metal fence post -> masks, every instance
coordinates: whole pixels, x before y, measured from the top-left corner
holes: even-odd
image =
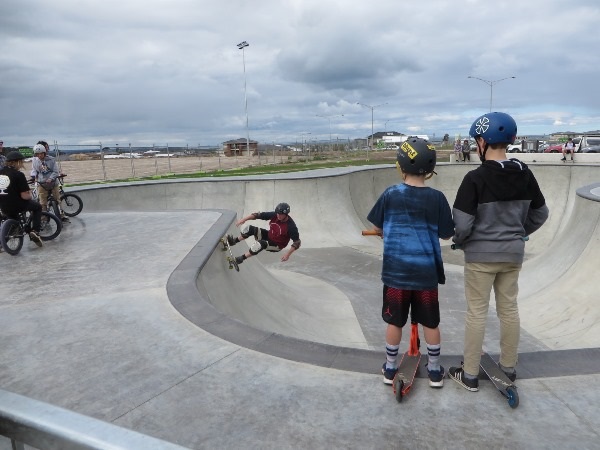
[[[99,144],[100,150],[101,163],[103,172],[103,180],[106,181],[107,179],[105,163],[103,149],[101,141]]]
[[[129,153],[131,164],[132,179],[136,177],[135,172],[135,168],[131,148],[131,143],[129,143]]]

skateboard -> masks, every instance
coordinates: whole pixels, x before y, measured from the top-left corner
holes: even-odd
[[[226,235],[220,240],[222,245],[222,251],[226,251],[228,253],[226,256],[226,261],[228,262],[229,268],[230,269],[236,268],[234,269],[238,272],[240,271],[239,266],[235,259],[230,246],[227,240],[227,235]]]
[[[398,402],[402,402],[403,397],[407,395],[411,389],[420,363],[421,355],[419,348],[418,323],[411,323],[411,333],[409,349],[404,353],[398,367],[398,371],[393,381],[393,386],[395,397]]]
[[[507,399],[509,406],[514,409],[518,407],[519,403],[519,398],[517,388],[507,376],[500,368],[489,354],[483,353],[481,357],[480,366],[486,375],[503,396]]]

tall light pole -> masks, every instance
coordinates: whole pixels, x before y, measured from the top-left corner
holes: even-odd
[[[490,112],[492,112],[493,89],[493,86],[498,83],[507,79],[512,79],[516,78],[515,76],[507,77],[501,79],[495,80],[487,80],[480,78],[472,76],[468,76],[468,78],[475,79],[479,80],[489,85],[490,87]]]
[[[341,117],[345,116],[343,114],[326,116],[324,115],[318,115],[318,114],[315,116],[325,118],[328,120],[329,124],[329,136],[330,150],[331,152],[332,144],[331,123],[331,118],[336,117]]]
[[[305,151],[305,147],[306,137],[307,135],[311,135],[311,132],[301,132],[300,135],[301,137],[302,151],[303,155]]]
[[[247,140],[247,144],[248,156],[250,156],[249,131],[248,111],[247,104],[247,87],[246,82],[245,59],[245,55],[244,48],[250,46],[245,40],[237,45],[238,49],[242,49],[243,61],[244,85],[245,108],[246,120]],[[259,157],[260,160],[260,154]]]
[[[370,147],[371,151],[373,149],[374,133],[374,109],[376,108],[387,104],[387,102],[377,105],[373,106],[357,102],[357,104],[371,109],[372,117],[371,123],[372,125],[372,131],[371,138]],[[369,148],[368,146],[367,153],[367,161],[369,156],[368,155]]]

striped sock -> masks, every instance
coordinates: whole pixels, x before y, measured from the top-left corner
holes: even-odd
[[[389,369],[395,369],[397,366],[397,360],[399,349],[399,345],[391,345],[386,343],[386,368]]]
[[[431,345],[427,343],[428,359],[428,370],[436,371],[440,370],[440,356],[441,344]]]

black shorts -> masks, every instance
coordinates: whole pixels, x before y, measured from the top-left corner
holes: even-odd
[[[425,327],[434,329],[438,327],[440,320],[440,315],[438,297],[438,289],[424,290],[406,290],[394,288],[384,285],[383,290],[383,298],[382,317],[385,322],[402,328],[407,323],[409,311],[411,312],[411,322],[419,323]]]

